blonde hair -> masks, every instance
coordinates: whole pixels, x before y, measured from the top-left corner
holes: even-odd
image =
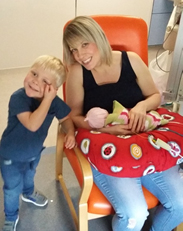
[[[55,78],[57,87],[60,87],[63,83],[65,81],[66,75],[66,71],[64,66],[61,60],[53,56],[47,55],[43,55],[36,58],[36,59],[31,67],[39,66],[43,68],[44,70],[48,70]]]
[[[74,47],[75,42],[76,42],[81,39],[86,41],[95,43],[97,46],[101,56],[101,59],[102,63],[107,63],[105,64],[110,65],[112,61],[112,50],[108,40],[104,32],[97,22],[93,19],[91,17],[85,16],[79,16],[75,18],[66,26],[66,27],[64,31],[63,38],[63,42],[64,62],[67,64],[71,64],[75,62],[73,55],[71,54],[70,47]]]

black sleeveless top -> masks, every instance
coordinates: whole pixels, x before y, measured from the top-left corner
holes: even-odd
[[[100,107],[107,110],[111,114],[113,110],[113,100],[117,100],[120,103],[125,107],[127,108],[131,108],[135,106],[138,102],[144,100],[144,97],[141,90],[136,81],[136,76],[132,68],[128,58],[127,54],[124,50],[122,53],[122,67],[119,79],[116,83],[112,83],[101,85],[97,85],[91,71],[88,70],[83,67],[83,80],[84,94],[83,115],[85,115],[91,108],[96,107]]]

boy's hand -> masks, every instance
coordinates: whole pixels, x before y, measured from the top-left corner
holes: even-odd
[[[50,99],[52,101],[55,97],[57,93],[57,90],[53,87],[54,86],[50,84],[49,86],[48,83],[45,87],[44,94],[44,98],[46,99]]]
[[[73,135],[66,134],[64,142],[65,142],[65,147],[69,149],[71,149],[75,147],[76,145],[75,136]]]

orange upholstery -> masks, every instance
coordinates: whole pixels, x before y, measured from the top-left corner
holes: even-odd
[[[91,191],[90,196],[88,199],[88,212],[97,214],[101,214],[108,215],[113,213],[114,212],[112,207],[108,200],[106,199],[98,188],[94,183],[92,188]],[[71,151],[67,149],[64,150],[64,151],[74,171],[80,185],[82,188],[83,180],[82,171],[76,155],[75,156],[74,150]],[[145,196],[148,207],[150,209],[154,207],[158,204],[158,201],[156,197],[152,194],[145,188],[143,187],[144,196]]]
[[[104,31],[108,39],[113,50],[118,50],[133,51],[137,53],[143,60],[147,65],[148,63],[148,59],[147,40],[148,36],[147,27],[146,23],[141,19],[140,18],[136,18],[125,16],[126,17],[114,16],[107,15],[105,16],[93,16],[93,17],[102,28]]]
[[[143,20],[139,18],[124,16],[114,15],[113,16],[109,15],[95,15],[97,16],[92,16],[100,26],[101,26],[105,33],[108,39],[113,50],[117,50],[122,51],[122,50],[129,51],[133,51],[137,53],[148,66],[148,44],[147,46],[148,38],[148,33],[147,26],[144,20]],[[65,96],[65,87],[63,90],[64,98]],[[64,29],[66,26],[69,22],[65,25]]]
[[[88,219],[90,219],[89,214],[98,214],[101,216],[108,215],[114,213],[113,209],[111,205],[108,201],[103,195],[94,183],[92,184],[92,174],[91,170],[90,165],[84,157],[82,159],[82,154],[78,148],[72,150],[64,149],[64,152],[70,163],[81,187],[81,195],[80,200],[78,204],[79,212],[79,216],[77,217],[74,207],[66,189],[66,185],[63,180],[62,171],[63,145],[63,135],[60,127],[58,127],[57,143],[56,160],[56,177],[60,182],[62,186],[63,190],[71,211],[74,220],[77,227],[79,231],[88,231]],[[92,16],[99,24],[103,29],[107,36],[111,45],[114,50],[120,50],[133,51],[137,53],[143,60],[147,65],[148,63],[147,29],[147,24],[140,18],[124,16],[120,15],[102,15],[100,16]],[[149,209],[155,207],[158,203],[157,198],[150,193],[147,189],[143,188],[144,195]],[[65,86],[63,89],[64,98],[65,96]],[[86,169],[87,167],[87,173],[85,174]],[[95,218],[94,215],[91,219]],[[87,183],[88,180],[91,183]]]
[[[108,201],[103,195],[96,185],[94,184],[91,191],[91,194],[88,201],[88,210],[90,213],[103,214],[108,215],[113,213],[114,212],[112,207],[110,203]],[[145,188],[143,187],[144,196],[145,196],[148,207],[148,209],[154,208],[158,203],[158,201],[156,197],[152,194]]]

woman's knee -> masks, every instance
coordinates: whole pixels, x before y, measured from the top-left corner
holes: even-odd
[[[145,208],[141,209],[143,208],[136,209],[138,208],[132,208],[130,211],[126,212],[127,213],[117,211],[115,215],[114,221],[121,223],[126,224],[126,227],[124,228],[131,230],[141,230],[142,226],[143,228],[144,223],[146,220],[149,214],[148,210]]]
[[[183,194],[181,197],[177,198],[174,200],[172,202],[173,206],[172,204],[172,209],[175,214],[182,214],[183,217]]]
[[[170,199],[164,203],[162,205],[166,211],[170,214],[172,215],[170,216],[180,216],[180,214],[183,218],[183,195],[180,197],[174,197]]]

